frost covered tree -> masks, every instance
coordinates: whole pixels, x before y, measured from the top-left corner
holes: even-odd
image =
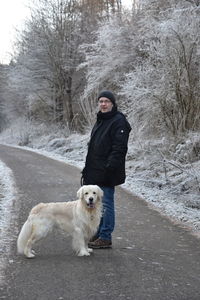
[[[80,0],[82,8],[86,8],[86,9],[90,15],[97,16],[101,17],[106,15],[107,16],[111,15],[116,12],[121,12],[122,6],[121,0],[100,0],[102,1],[96,0]]]
[[[132,103],[130,113],[133,120],[133,124],[137,124],[138,128],[143,132],[153,134],[166,132],[176,135],[192,130],[196,130],[200,128],[200,104],[199,100],[200,86],[200,80],[199,67],[200,57],[199,48],[200,44],[199,35],[200,21],[198,8],[187,1],[166,1],[163,6],[152,0],[153,1],[144,1],[146,5],[145,10],[142,9],[141,14],[144,18],[140,20],[140,28],[139,32],[140,38],[140,52],[143,53],[143,61],[136,63],[133,70],[126,75],[126,80],[122,87],[122,94]]]
[[[80,69],[84,68],[86,73],[86,84],[82,100],[83,112],[85,109],[85,116],[90,123],[91,123],[94,116],[96,105],[96,96],[100,89],[110,89],[116,92],[119,88],[120,81],[123,79],[123,74],[128,72],[132,60],[134,56],[134,48],[132,48],[132,40],[130,37],[130,24],[128,18],[121,16],[115,16],[101,22],[95,36],[95,42],[92,44],[84,44],[81,46],[81,50],[85,57],[84,62],[77,68]],[[88,109],[90,112],[90,121],[88,117]]]
[[[6,121],[5,110],[4,112],[5,104],[6,94],[5,92],[7,84],[7,74],[8,74],[7,70],[7,66],[1,65],[0,63],[0,131],[5,127]]]
[[[80,37],[80,27],[76,26],[78,15],[75,11],[76,5],[75,1],[48,1],[38,0],[38,7],[34,7],[32,11],[34,18],[28,22],[28,26],[24,32],[20,44],[19,56],[17,59],[16,70],[21,70],[22,80],[29,81],[30,90],[27,94],[27,97],[38,101],[39,110],[44,104],[50,112],[52,110],[52,119],[67,124],[71,124],[74,117],[72,103],[72,82],[77,58],[77,47]]]
[[[18,55],[15,59],[15,64],[10,73],[10,84],[15,92],[21,103],[10,101],[10,106],[17,110],[17,107],[23,106],[25,115],[32,118],[56,121],[64,124],[73,127],[77,111],[79,109],[78,102],[79,97],[84,87],[84,72],[76,69],[77,65],[82,61],[83,57],[79,50],[79,46],[84,42],[91,43],[93,40],[93,33],[98,23],[101,18],[107,18],[114,12],[120,12],[121,1],[117,0],[97,1],[84,0],[80,1],[70,0],[36,0],[31,9],[33,17],[27,21],[26,27],[23,31],[18,41]]]

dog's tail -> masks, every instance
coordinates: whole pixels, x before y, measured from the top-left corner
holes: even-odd
[[[17,250],[18,254],[24,254],[24,250],[31,235],[32,231],[32,223],[30,219],[27,219],[27,220],[22,227],[22,228],[18,237],[17,242]]]

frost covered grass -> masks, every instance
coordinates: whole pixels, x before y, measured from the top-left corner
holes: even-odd
[[[144,199],[152,207],[167,216],[187,227],[197,234],[200,234],[200,161],[199,157],[200,149],[200,133],[193,136],[188,136],[188,138],[179,142],[170,141],[165,139],[159,140],[134,140],[132,135],[130,139],[126,165],[127,173],[126,183],[122,185],[122,187]],[[50,135],[48,129],[30,129],[29,140],[30,142],[26,145],[26,149],[38,152],[55,159],[58,159],[82,169],[84,165],[90,133],[90,129],[86,134],[82,135],[77,133],[70,134],[64,130],[54,130]],[[11,143],[12,140],[7,133],[1,136],[1,140]],[[19,135],[18,142],[15,134],[14,144],[22,145],[21,136]],[[38,134],[40,130],[43,134]]]
[[[171,143],[169,147],[166,141],[154,140],[152,143],[143,141],[142,145],[130,147],[127,159],[127,178],[124,187],[140,196],[162,213],[176,221],[177,221],[189,228],[194,232],[199,233],[200,231],[200,170],[199,149],[193,156],[191,153],[197,144],[188,139],[185,141],[174,145]],[[200,134],[198,137],[198,142],[200,139]]]
[[[3,274],[2,274],[6,264],[7,255],[9,255],[10,248],[12,237],[11,233],[10,235],[9,233],[9,229],[11,224],[12,216],[12,211],[16,190],[15,184],[12,172],[4,163],[0,161],[0,284],[3,280]]]

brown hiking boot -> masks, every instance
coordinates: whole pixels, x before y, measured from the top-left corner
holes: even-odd
[[[96,239],[95,241],[91,242],[88,243],[88,247],[91,248],[96,249],[100,249],[111,248],[112,246],[112,242],[109,240],[104,240],[100,238]]]
[[[89,243],[92,242],[93,242],[99,238],[97,237],[99,236],[95,235],[90,239]]]

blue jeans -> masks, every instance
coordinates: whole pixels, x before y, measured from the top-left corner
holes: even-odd
[[[114,187],[107,187],[101,186],[99,187],[103,190],[104,194],[102,201],[103,203],[103,214],[100,223],[99,228],[97,232],[97,236],[104,240],[112,240],[112,236],[111,235],[114,229],[115,223],[115,218],[114,199],[114,191],[115,191]]]

